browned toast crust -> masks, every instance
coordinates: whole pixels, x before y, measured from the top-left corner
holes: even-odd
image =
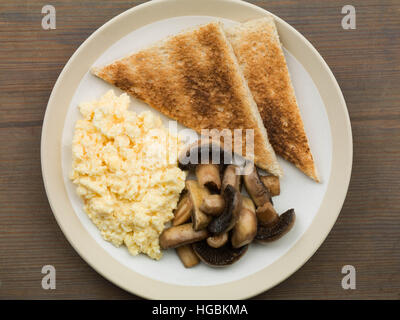
[[[260,112],[264,124],[267,130],[269,139],[276,153],[294,164],[307,175],[313,179],[319,181],[313,158],[303,124],[293,88],[291,82],[282,48],[281,47],[277,31],[272,17],[250,21],[226,30],[227,36],[231,43]]]

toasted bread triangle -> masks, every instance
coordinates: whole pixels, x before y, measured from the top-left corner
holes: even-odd
[[[201,133],[202,129],[230,130],[243,129],[243,138],[242,154],[246,156],[246,138],[244,134],[246,129],[254,129],[254,161],[260,168],[264,169],[277,176],[281,176],[282,172],[274,151],[269,142],[267,133],[258,110],[230,44],[219,22],[213,22],[168,38],[138,52],[100,68],[93,68],[92,72],[99,77],[145,102],[152,107],[189,128]]]
[[[272,17],[267,17],[250,21],[224,29],[234,51],[258,107],[269,136],[270,141],[276,153],[291,162],[312,179],[319,181],[318,175],[303,124],[283,52],[276,27]]]

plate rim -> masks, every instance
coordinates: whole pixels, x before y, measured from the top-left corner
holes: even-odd
[[[41,143],[41,167],[45,189],[51,209],[64,235],[75,250],[91,267],[111,282],[127,291],[145,298],[160,299],[242,299],[254,296],[273,287],[286,279],[301,267],[316,251],[327,237],[339,215],[346,196],[351,176],[353,152],[351,124],[344,97],[332,72],[322,57],[306,38],[282,19],[264,9],[240,0],[202,0],[201,6],[197,0],[153,0],[127,10],[107,22],[99,28],[82,43],[65,65],[54,86],[47,106],[42,128]],[[221,284],[201,287],[179,285],[162,282],[140,274],[124,266],[108,254],[90,235],[83,227],[76,215],[71,215],[72,207],[67,196],[61,170],[61,140],[65,117],[69,104],[81,78],[88,71],[72,70],[79,59],[81,64],[90,65],[90,61],[96,61],[99,55],[89,59],[82,54],[100,47],[99,39],[105,40],[108,36],[108,42],[115,43],[116,28],[118,24],[120,38],[138,28],[145,25],[159,20],[186,15],[207,15],[243,21],[243,15],[256,18],[270,14],[274,17],[280,34],[285,43],[285,47],[290,51],[309,73],[318,89],[325,106],[332,133],[332,152],[331,175],[322,203],[310,226],[295,244],[281,257],[270,265],[244,278]],[[135,22],[122,25],[135,15]],[[62,93],[60,88],[65,88],[66,94]],[[134,29],[128,26],[134,24]]]

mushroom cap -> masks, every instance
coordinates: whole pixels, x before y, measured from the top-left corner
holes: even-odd
[[[295,214],[294,209],[290,209],[285,212],[279,216],[279,220],[271,226],[264,226],[260,224],[258,226],[257,233],[255,239],[260,242],[270,242],[278,239],[287,233],[291,229],[294,224],[295,220]]]
[[[211,221],[208,226],[208,230],[211,234],[216,235],[226,232],[233,228],[236,222],[239,212],[241,208],[242,198],[240,193],[233,186],[229,185],[225,188],[224,193],[225,207],[223,212],[218,216]]]
[[[194,250],[197,256],[205,263],[211,266],[216,267],[222,267],[233,264],[241,258],[246,252],[248,248],[248,245],[238,248],[233,248],[229,241],[223,246],[219,248],[213,248],[208,245],[206,241],[200,241],[192,244]]]
[[[221,145],[210,139],[201,139],[186,147],[180,154],[178,158],[178,165],[180,169],[185,170],[191,170],[195,169],[196,165],[201,163],[204,164],[209,164],[213,163],[217,164],[230,163],[232,162],[232,156],[231,152],[226,151],[222,149]]]

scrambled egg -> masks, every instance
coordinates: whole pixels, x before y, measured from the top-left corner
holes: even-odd
[[[138,114],[128,110],[130,99],[125,93],[117,97],[111,89],[100,100],[81,104],[79,108],[84,119],[77,121],[72,145],[73,159],[71,179],[77,186],[77,193],[84,201],[84,210],[100,231],[103,238],[118,247],[124,243],[133,256],[143,252],[154,259],[160,259],[162,255],[159,244],[159,236],[167,222],[173,218],[173,210],[176,206],[181,192],[185,184],[186,173],[178,168],[177,163],[178,152],[181,145],[177,136],[171,134],[162,124],[161,120],[148,111]]]

